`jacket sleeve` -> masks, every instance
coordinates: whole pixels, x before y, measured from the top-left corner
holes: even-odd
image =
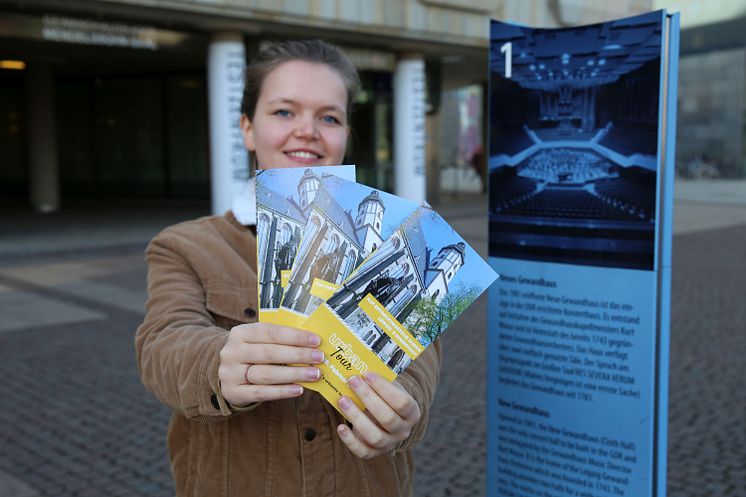
[[[228,331],[216,325],[206,306],[206,292],[197,274],[179,247],[188,242],[176,233],[166,230],[152,241],[145,252],[148,265],[148,299],[144,321],[137,331],[135,340],[136,356],[138,370],[145,387],[163,403],[177,413],[194,420],[206,422],[221,420],[230,415],[247,409],[233,410],[222,397],[218,375],[219,353],[228,338]]]
[[[430,346],[414,361],[408,367],[396,380],[414,399],[418,403],[421,413],[421,418],[413,428],[410,436],[404,440],[394,449],[394,453],[404,450],[413,448],[425,435],[427,429],[430,408],[433,402],[439,379],[442,356],[442,348],[439,338]]]

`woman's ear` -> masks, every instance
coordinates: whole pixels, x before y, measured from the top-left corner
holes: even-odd
[[[251,152],[255,151],[255,143],[253,125],[250,120],[246,114],[242,114],[240,118],[240,126],[242,134],[245,147]]]

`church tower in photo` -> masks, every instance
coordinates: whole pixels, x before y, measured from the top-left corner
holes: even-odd
[[[355,233],[363,248],[366,254],[370,254],[380,246],[383,241],[381,234],[382,223],[385,207],[377,191],[373,191],[359,203],[355,225]]]
[[[306,209],[313,201],[320,184],[320,180],[318,176],[313,173],[311,169],[306,169],[303,176],[299,182],[298,187],[298,191],[301,210],[305,211]]]
[[[459,269],[464,265],[465,259],[465,245],[462,241],[458,243],[446,246],[441,249],[438,254],[429,265],[425,273],[427,295],[439,303],[445,296],[449,290],[448,286]]]

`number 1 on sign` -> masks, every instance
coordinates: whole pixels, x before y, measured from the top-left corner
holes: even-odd
[[[505,42],[500,48],[500,52],[505,54],[505,78],[511,78],[512,74],[512,42]]]

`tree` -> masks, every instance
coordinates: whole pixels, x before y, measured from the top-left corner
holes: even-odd
[[[448,293],[439,303],[433,298],[426,297],[418,299],[413,303],[408,316],[403,324],[417,339],[423,346],[427,346],[440,334],[460,315],[468,308],[477,297],[479,292],[477,287],[467,287],[460,285]]]

